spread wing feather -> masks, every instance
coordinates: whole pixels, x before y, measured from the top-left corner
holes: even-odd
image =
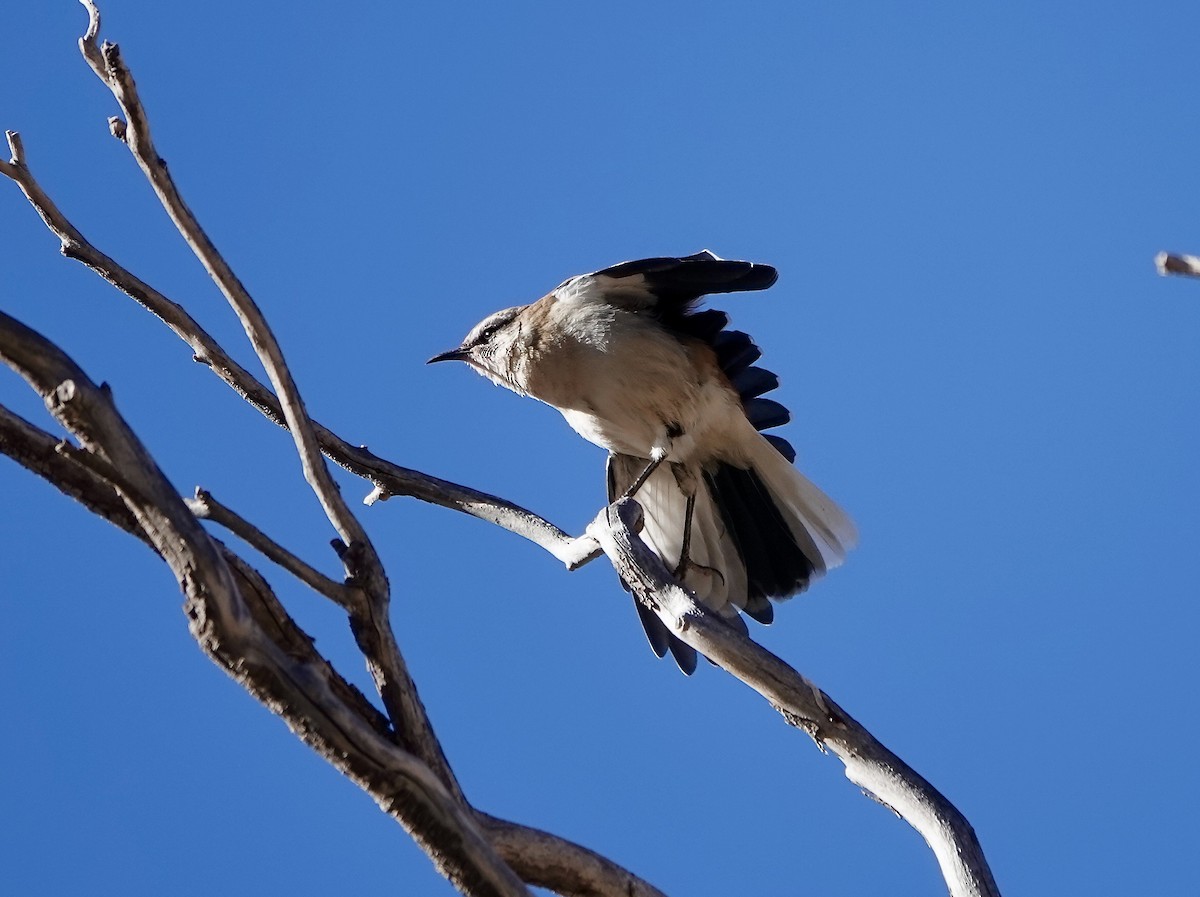
[[[773,621],[772,601],[804,590],[811,578],[840,563],[855,538],[853,525],[833,502],[792,467],[796,452],[786,439],[761,432],[789,422],[789,409],[764,395],[780,385],[776,374],[755,365],[762,353],[747,333],[728,329],[729,315],[716,309],[694,310],[703,295],[767,289],[777,280],[774,267],[747,262],[722,260],[705,250],[692,256],[652,258],[626,262],[566,282],[558,291],[565,301],[600,301],[653,317],[682,340],[699,340],[711,348],[722,371],[739,397],[748,422],[760,435],[747,428],[751,460],[748,468],[721,463],[703,471],[692,523],[691,563],[684,578],[699,600],[740,631],[746,631],[739,610],[763,624]],[[647,519],[643,537],[669,567],[678,564],[686,500],[668,464],[661,466],[637,493]],[[654,653],[661,657],[670,651],[684,673],[695,670],[698,656],[651,611],[634,602]],[[615,453],[608,460],[608,500],[624,493],[648,461]]]

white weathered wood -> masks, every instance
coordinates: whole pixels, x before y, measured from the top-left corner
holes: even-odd
[[[623,499],[597,516],[589,528],[636,597],[659,616],[678,637],[767,699],[789,724],[801,729],[844,762],[847,777],[916,828],[935,854],[952,897],[999,897],[999,892],[973,830],[963,815],[934,787],[888,749],[822,691],[778,657],[702,609],[674,579],[658,557],[637,536],[640,512],[633,499]]]

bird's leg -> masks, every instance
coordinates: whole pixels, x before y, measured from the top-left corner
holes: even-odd
[[[623,499],[632,498],[650,476],[662,463],[666,458],[666,450],[656,447],[651,450],[650,455],[650,460],[647,466],[639,475],[631,486],[625,491],[621,497]]]
[[[695,503],[695,491],[688,494],[686,501],[683,534],[679,561],[674,572],[674,576],[681,581],[690,563],[689,555],[690,551],[692,521]]]
[[[676,464],[675,471],[679,485],[686,495],[686,500],[681,544],[679,560],[673,572],[676,580],[686,584],[685,578],[689,573],[699,575],[700,581],[694,577],[688,588],[705,588],[701,583],[705,579],[719,580],[723,586],[724,576],[719,569],[696,562],[691,556],[692,539],[697,490],[704,487],[697,483],[694,474],[685,467]]]

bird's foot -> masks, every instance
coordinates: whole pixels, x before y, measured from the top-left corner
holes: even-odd
[[[686,583],[689,575],[706,579],[714,578],[724,585],[724,576],[718,569],[697,563],[689,558],[684,557],[674,569],[673,574],[678,581]]]

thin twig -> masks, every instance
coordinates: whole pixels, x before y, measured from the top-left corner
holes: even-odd
[[[1160,252],[1155,259],[1155,265],[1160,275],[1178,275],[1194,277],[1200,277],[1200,257],[1191,255]]]
[[[358,589],[350,588],[329,578],[280,545],[244,518],[214,498],[208,491],[197,487],[194,498],[185,500],[188,507],[198,518],[210,520],[224,527],[316,591],[349,611],[356,613],[361,612],[362,594]]]
[[[11,130],[7,130],[6,135],[12,159],[7,163],[0,162],[0,165],[16,166],[20,166],[24,165],[24,152],[23,143],[18,132]]]
[[[81,0],[89,12],[89,27],[80,42],[83,53],[95,73],[109,88],[122,111],[126,125],[123,138],[175,226],[232,307],[272,383],[301,460],[304,475],[344,543],[363,546],[354,556],[363,563],[360,569],[351,571],[374,601],[387,601],[387,576],[364,528],[350,509],[322,459],[320,449],[301,396],[283,356],[283,352],[261,310],[201,226],[182,197],[166,165],[154,146],[149,121],[132,76],[115,43],[96,44],[100,28],[99,11],[91,0]]]

